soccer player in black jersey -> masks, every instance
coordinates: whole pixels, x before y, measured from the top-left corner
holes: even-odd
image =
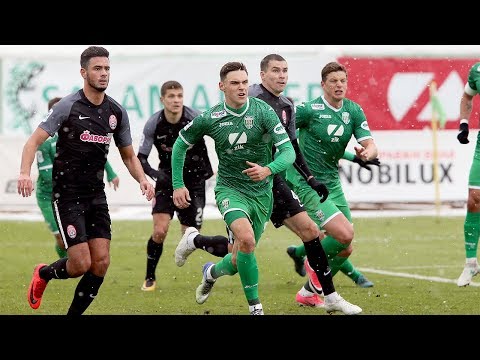
[[[163,244],[168,232],[171,219],[176,211],[181,227],[182,235],[188,227],[187,235],[198,235],[198,240],[208,245],[211,241],[223,243],[225,248],[227,247],[227,238],[223,236],[209,236],[199,235],[198,231],[202,226],[205,203],[205,181],[212,176],[213,172],[205,143],[203,139],[189,149],[186,156],[184,172],[184,179],[192,199],[191,206],[180,210],[175,206],[172,199],[173,194],[171,158],[173,145],[178,136],[180,130],[197,116],[199,112],[183,104],[184,96],[183,86],[178,82],[171,80],[162,84],[160,101],[165,108],[153,114],[145,124],[137,155],[146,174],[156,181],[155,196],[152,206],[153,232],[147,243],[147,262],[145,279],[141,287],[142,291],[153,291],[156,287],[156,268],[163,251]],[[156,149],[159,157],[159,162],[157,170],[151,167],[148,160],[153,145]],[[184,265],[180,260],[176,260],[178,266]]]
[[[105,93],[109,83],[110,73],[109,51],[102,47],[92,46],[84,50],[80,57],[80,73],[84,81],[83,89],[64,97],[50,111],[24,145],[18,184],[18,193],[24,197],[32,195],[33,185],[30,172],[37,148],[49,137],[58,132],[58,140],[56,146],[56,155],[52,172],[53,187],[52,202],[56,219],[68,256],[58,260],[49,265],[43,263],[35,266],[32,279],[27,292],[27,298],[30,306],[34,309],[39,309],[47,283],[53,279],[64,279],[82,277],[78,283],[67,315],[74,316],[83,314],[96,296],[103,281],[110,263],[111,222],[103,181],[104,168],[112,139],[118,148],[123,161],[132,176],[140,185],[141,192],[150,201],[154,195],[153,185],[148,181],[133,148],[129,120],[126,110],[118,103]]]

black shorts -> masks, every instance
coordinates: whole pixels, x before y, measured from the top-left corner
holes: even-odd
[[[53,203],[54,214],[64,245],[67,248],[94,238],[102,238],[111,239],[111,222],[107,200],[105,194],[101,194],[93,198],[77,200],[65,200],[67,201],[55,200]]]
[[[180,224],[191,227],[201,228],[203,221],[203,212],[206,200],[205,189],[205,181],[200,181],[197,185],[188,187],[189,192],[191,199],[191,205],[185,209],[180,209],[175,206],[173,202],[173,187],[165,188],[156,187],[156,194],[153,202],[152,203],[152,214],[159,213],[168,213],[172,219],[176,211]]]
[[[273,181],[273,190],[272,188],[274,198],[272,214],[271,213],[270,219],[274,226],[278,228],[282,226],[284,220],[297,214],[301,212],[305,211],[303,204],[300,201],[298,197],[289,187],[279,174],[275,174]]]

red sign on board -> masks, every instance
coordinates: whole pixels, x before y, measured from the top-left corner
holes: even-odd
[[[429,98],[429,86],[432,80],[437,83],[438,97],[446,115],[446,129],[458,129],[460,101],[470,68],[480,59],[474,58],[465,59],[455,58],[365,58],[341,57],[337,60],[348,68],[348,86],[347,97],[360,104],[365,112],[371,130],[418,130],[427,127],[431,127],[431,119],[432,113]],[[470,119],[470,128],[479,128],[480,96],[474,96],[473,109]]]

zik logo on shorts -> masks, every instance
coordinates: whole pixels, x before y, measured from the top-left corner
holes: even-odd
[[[91,117],[79,115],[79,119],[81,120],[85,119],[89,119]]]

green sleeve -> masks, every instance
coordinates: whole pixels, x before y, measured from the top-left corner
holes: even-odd
[[[349,161],[353,161],[355,156],[356,155],[350,152],[345,150],[344,154],[343,154],[342,158],[347,160]]]
[[[107,174],[107,181],[110,182],[115,178],[117,177],[117,175],[114,171],[111,165],[108,160],[107,160],[105,164],[105,170]]]
[[[270,168],[272,174],[276,174],[281,172],[287,169],[290,165],[294,163],[296,156],[295,151],[290,140],[277,147],[278,153],[276,156],[275,160],[265,166]]]
[[[180,188],[185,187],[183,179],[183,170],[185,159],[186,153],[189,147],[179,136],[174,144],[172,151],[171,163],[172,169],[172,181],[174,190]]]

